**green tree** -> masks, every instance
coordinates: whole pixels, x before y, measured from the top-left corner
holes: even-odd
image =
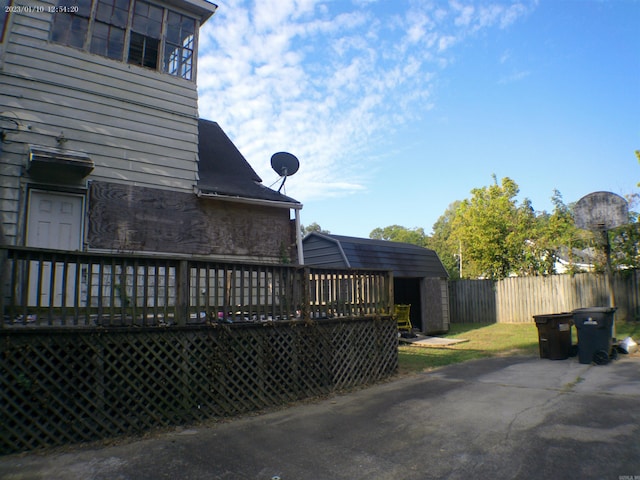
[[[504,278],[513,273],[519,273],[527,257],[525,242],[528,228],[535,216],[528,200],[521,206],[517,205],[515,198],[519,192],[518,185],[508,177],[503,178],[499,185],[494,174],[494,184],[487,187],[472,189],[472,198],[464,200],[459,204],[452,226],[452,238],[460,243],[463,259],[463,276],[468,277],[483,277],[497,279]]]
[[[577,251],[585,249],[589,243],[589,233],[578,229],[575,225],[572,209],[572,205],[565,205],[561,193],[555,189],[551,200],[554,206],[552,213],[543,212],[538,217],[538,231],[536,237],[536,241],[539,246],[539,254],[541,259],[540,274],[551,274],[556,273],[555,264],[562,256],[568,260],[567,271],[571,274],[576,273],[580,270],[577,265],[580,261]]]
[[[444,214],[439,217],[432,227],[432,234],[428,241],[426,246],[435,251],[446,269],[451,279],[460,279],[460,263],[461,259],[459,242],[452,236],[453,224],[461,201],[456,201],[449,205]]]
[[[307,226],[301,225],[301,229],[302,235],[303,237],[312,232],[329,234],[331,232],[327,230],[323,230],[319,224],[315,222],[314,222]]]
[[[631,194],[625,196],[629,206],[629,220],[627,224],[612,230],[608,232],[611,249],[611,261],[613,269],[630,268],[640,268],[640,215],[634,208],[640,206],[640,194]]]
[[[425,247],[428,241],[428,237],[425,233],[423,228],[408,228],[398,225],[393,225],[382,228],[377,228],[370,232],[369,238],[374,239],[386,240],[391,241],[408,243],[420,246]]]

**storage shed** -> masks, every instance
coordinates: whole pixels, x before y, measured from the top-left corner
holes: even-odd
[[[448,275],[446,270],[435,251],[411,244],[312,232],[302,240],[305,264],[321,267],[379,269],[392,270],[394,277],[394,304],[411,304],[411,321],[414,328],[426,334],[434,334],[446,332],[449,328],[449,308],[447,283]]]

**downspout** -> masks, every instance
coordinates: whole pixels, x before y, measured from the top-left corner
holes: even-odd
[[[302,241],[302,237],[300,217],[300,209],[295,209],[295,218],[296,240],[297,248],[298,262],[300,265],[304,265],[304,257]]]

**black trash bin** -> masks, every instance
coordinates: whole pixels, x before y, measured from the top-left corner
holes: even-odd
[[[573,313],[559,313],[557,314],[535,315],[534,318],[538,331],[540,357],[555,360],[561,360],[566,359],[570,356],[571,344],[571,326],[573,317]]]
[[[613,342],[613,334],[614,314],[617,308],[609,307],[592,307],[590,308],[581,308],[573,311],[573,319],[576,327],[578,340],[578,356],[580,364],[607,364],[611,357]]]

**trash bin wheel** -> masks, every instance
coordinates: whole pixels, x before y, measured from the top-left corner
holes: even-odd
[[[614,346],[611,351],[610,358],[612,360],[616,360],[618,357],[618,350],[617,346]]]
[[[599,350],[593,353],[593,362],[597,365],[604,365],[608,363],[609,361],[609,354],[604,350]]]

